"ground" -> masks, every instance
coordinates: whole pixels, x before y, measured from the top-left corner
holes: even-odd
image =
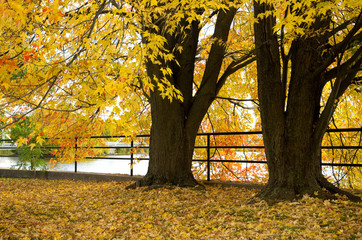
[[[362,204],[351,202],[342,197],[337,200],[325,201],[305,196],[298,201],[278,203],[274,205],[268,205],[263,201],[252,204],[247,203],[251,196],[255,195],[260,190],[232,187],[208,186],[203,190],[187,189],[177,187],[161,188],[147,191],[145,187],[132,190],[124,190],[131,182],[109,182],[57,180],[21,179],[0,178],[0,239],[92,239],[96,238],[103,239],[284,239],[362,239],[361,227],[362,223]]]

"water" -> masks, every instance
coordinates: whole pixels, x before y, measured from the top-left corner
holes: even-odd
[[[130,160],[123,160],[101,159],[90,159],[92,160],[87,159],[86,161],[77,163],[77,171],[80,172],[101,173],[124,174],[130,174]],[[135,163],[133,167],[133,175],[146,175],[148,167],[148,161],[140,161]],[[10,169],[12,166],[16,165],[17,161],[17,157],[0,157],[0,168]],[[74,172],[75,168],[74,163],[58,163],[52,168],[49,170],[58,171],[65,171]],[[119,157],[126,158],[130,158],[130,155],[123,155]],[[135,158],[140,157],[145,157],[142,155],[134,155]],[[106,156],[109,157],[116,158],[119,156]],[[15,167],[12,168],[16,169]]]
[[[91,160],[87,159],[86,161],[77,163],[77,172],[101,173],[122,174],[130,174],[130,160],[122,160],[102,159],[93,159]],[[148,167],[148,161],[144,160],[138,162],[134,164],[133,169],[133,175],[139,175],[143,176],[146,175]],[[0,157],[0,168],[7,169],[11,168],[15,169],[17,168],[13,166],[17,164],[17,157]],[[56,171],[63,171],[74,172],[75,168],[74,163],[58,163],[52,168],[49,170]],[[324,175],[331,177],[333,176],[331,167],[324,167],[323,170]],[[134,154],[134,157],[146,157],[148,156]],[[130,155],[124,155],[118,157],[127,158],[130,158]],[[107,157],[115,158],[115,159],[119,156],[112,155]],[[243,167],[246,167],[245,163],[242,163]]]
[[[17,157],[0,157],[0,168],[4,168],[6,169],[11,167],[11,166],[16,164]]]

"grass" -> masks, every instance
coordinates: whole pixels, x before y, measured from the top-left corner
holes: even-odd
[[[162,188],[148,191],[143,188],[132,190],[124,190],[130,182],[88,182],[65,180],[13,179],[0,178],[0,239],[362,239],[361,227],[362,223],[362,204],[350,202],[344,198],[331,201],[324,201],[306,196],[301,200],[294,202],[284,202],[269,206],[263,201],[253,204],[247,204],[248,199],[259,191],[230,187],[206,186],[206,190],[185,189],[176,187],[172,189]]]

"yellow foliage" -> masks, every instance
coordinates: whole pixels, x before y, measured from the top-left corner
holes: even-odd
[[[18,147],[22,146],[23,145],[28,143],[28,139],[23,137],[19,137],[19,138],[16,142]]]
[[[200,21],[200,39],[194,77],[194,93],[200,86],[206,62],[212,43],[218,40],[212,37],[212,29],[216,21],[214,14],[216,10],[223,11],[232,7],[238,8],[230,34],[228,42],[220,43],[228,49],[223,61],[221,74],[226,71],[229,64],[254,48],[253,24],[256,20],[252,11],[252,1],[189,0],[175,1],[158,1],[150,0],[136,1],[60,0],[48,1],[26,0],[0,0],[0,100],[2,125],[7,125],[21,118],[23,114],[32,114],[37,120],[38,129],[42,128],[45,136],[51,138],[50,142],[63,148],[55,153],[65,161],[71,161],[75,155],[73,148],[75,138],[79,139],[78,159],[85,156],[90,152],[88,147],[96,143],[85,140],[92,135],[100,135],[107,131],[113,135],[142,133],[148,132],[150,124],[150,108],[146,98],[149,92],[158,89],[164,99],[182,102],[184,99],[178,85],[169,80],[173,73],[168,63],[175,60],[175,56],[186,50],[179,44],[172,49],[168,48],[167,35],[179,34],[181,39],[190,26],[179,24],[183,21],[189,22]],[[251,99],[247,104],[219,99],[214,102],[201,127],[201,131],[234,131],[260,129],[259,112],[257,108],[256,71],[256,64],[251,64],[242,70],[230,76],[227,82],[221,90],[218,96],[239,99]],[[313,1],[262,0],[274,5],[275,9],[259,16],[261,18],[273,15],[277,21],[274,31],[279,34],[284,33],[284,46],[287,50],[292,40],[299,37],[317,34],[310,27],[317,18],[332,16],[334,23],[338,24],[357,15],[361,8],[361,1],[353,0]],[[147,76],[146,63],[151,62],[160,66],[160,76]],[[352,105],[356,114],[353,121],[360,122],[361,104]],[[153,21],[156,13],[164,23],[162,34],[156,34],[161,28]],[[336,44],[346,35],[347,30],[340,32],[334,40]],[[18,139],[19,146],[27,143],[27,139]],[[41,145],[45,140],[39,136],[35,140]],[[263,158],[262,153],[256,153],[256,158]]]
[[[0,237],[6,239],[95,239],[253,239],[360,239],[362,235],[360,230],[362,211],[362,203],[354,203],[341,198],[336,200],[326,201],[305,196],[301,200],[293,202],[285,202],[269,206],[264,202],[259,202],[255,204],[246,203],[258,190],[230,187],[215,187],[207,186],[205,190],[184,189],[176,187],[172,189],[164,188],[147,191],[144,189],[124,190],[130,182],[77,182],[69,180],[4,179],[0,179]]]

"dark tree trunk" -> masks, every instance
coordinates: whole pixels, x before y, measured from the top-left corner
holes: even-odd
[[[151,96],[152,108],[151,106],[152,122],[150,141],[150,160],[147,175],[137,184],[140,186],[162,185],[169,184],[183,186],[195,186],[197,183],[191,171],[191,166],[195,140],[197,131],[188,131],[185,126],[186,121],[182,104],[176,101],[171,102],[167,99],[162,99],[158,92],[154,92]]]
[[[334,198],[334,194],[346,195],[351,200],[360,201],[360,198],[350,193],[336,187],[332,184],[323,176],[321,166],[320,146],[318,146],[309,138],[305,135],[299,135],[300,140],[304,139],[306,141],[296,141],[285,136],[285,141],[277,148],[274,146],[266,146],[268,166],[269,170],[269,179],[266,186],[257,196],[269,201],[288,200],[299,198],[306,194],[312,196],[326,199],[330,198]],[[268,152],[274,152],[284,153],[271,158]]]
[[[198,184],[194,178],[191,170],[195,139],[200,125],[209,107],[228,76],[248,63],[249,57],[242,58],[245,64],[241,61],[233,62],[219,80],[221,67],[226,50],[225,43],[228,38],[230,27],[237,9],[232,8],[227,11],[219,10],[213,37],[219,40],[214,42],[211,46],[202,81],[197,92],[193,95],[194,69],[199,37],[199,22],[195,21],[190,24],[185,19],[184,26],[180,26],[180,29],[188,29],[183,32],[177,32],[171,35],[164,34],[162,21],[158,21],[160,31],[155,34],[163,34],[167,42],[167,52],[173,52],[177,63],[173,61],[164,62],[160,57],[159,61],[164,65],[150,61],[146,62],[147,73],[150,79],[167,79],[168,82],[182,93],[183,101],[173,99],[163,98],[157,86],[162,83],[154,81],[155,89],[150,93],[149,100],[151,107],[152,124],[150,142],[150,158],[148,171],[145,177],[129,187],[170,185],[189,186],[194,186]],[[161,69],[172,69],[172,75],[163,76]],[[183,49],[181,53],[176,53],[174,47],[181,45]]]
[[[334,87],[326,106],[320,114],[320,99],[325,81],[326,69],[321,70],[320,66],[327,65],[325,61],[332,61],[324,59],[322,46],[329,40],[323,36],[305,37],[294,39],[288,55],[280,54],[279,50],[283,48],[282,42],[278,41],[278,36],[272,31],[276,20],[271,16],[260,20],[255,25],[255,36],[257,65],[258,89],[263,135],[269,173],[268,184],[257,196],[267,200],[291,200],[306,194],[323,198],[330,198],[335,193],[343,194],[356,201],[361,199],[334,186],[322,175],[321,162],[321,142],[331,116],[336,106],[337,95],[341,95],[340,83],[349,81],[347,73],[335,82]],[[254,2],[255,16],[274,8],[270,5]],[[313,27],[317,29],[324,29],[328,27],[329,19],[317,20]],[[291,74],[288,87],[286,77],[288,69],[289,61],[291,65]],[[350,73],[353,73],[353,67],[360,67],[360,62],[350,66]],[[280,60],[282,56],[284,66],[281,68]]]

